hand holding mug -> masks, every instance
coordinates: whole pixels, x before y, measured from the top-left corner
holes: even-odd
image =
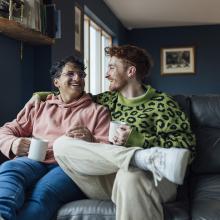
[[[109,141],[116,145],[125,145],[126,142],[131,131],[131,127],[125,123],[123,122],[116,121],[112,121],[111,123],[110,121],[109,137]]]
[[[93,136],[88,128],[80,125],[77,125],[73,127],[66,132],[66,136],[67,136],[78,139],[84,140],[90,142],[92,142],[93,138]]]
[[[28,158],[38,161],[42,162],[43,161],[45,160],[46,155],[48,147],[48,141],[46,140],[41,139],[37,138],[31,138],[31,144],[29,149]]]
[[[31,141],[30,138],[23,137],[19,137],[21,138],[18,138],[13,142],[11,150],[12,151],[14,155],[19,156],[27,156],[27,154],[28,154]]]
[[[131,127],[127,125],[121,125],[117,128],[116,132],[116,136],[114,136],[113,140],[113,144],[118,145],[125,145],[129,136],[129,135],[131,131]]]

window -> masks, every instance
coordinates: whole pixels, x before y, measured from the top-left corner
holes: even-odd
[[[107,69],[108,61],[108,57],[106,57],[104,52],[104,48],[112,45],[112,37],[107,33],[87,16],[85,14],[84,19],[84,60],[86,67],[87,67],[86,72],[87,73],[85,90],[95,95],[96,94],[103,92],[108,90],[108,86],[109,84],[107,80],[106,81],[105,76]]]

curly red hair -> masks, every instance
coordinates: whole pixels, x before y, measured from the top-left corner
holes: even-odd
[[[140,48],[136,46],[130,45],[121,45],[123,46],[118,46],[106,47],[105,50],[105,54],[108,56],[112,57],[114,56],[120,59],[122,59],[125,65],[132,65],[136,67],[137,79],[144,81],[149,74],[149,71],[153,64],[153,61],[151,57],[148,52],[144,49]]]

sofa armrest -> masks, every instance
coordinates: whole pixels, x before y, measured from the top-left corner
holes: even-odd
[[[86,199],[84,200],[74,201],[66,204],[59,209],[57,216],[57,220],[115,220],[115,205],[109,200],[110,201],[96,200],[90,199]]]
[[[191,180],[191,211],[192,219],[195,220],[215,220],[219,219],[220,213],[220,174],[205,174],[203,175],[193,176]]]
[[[164,220],[189,220],[189,207],[188,203],[180,201],[175,202],[167,203],[163,204],[164,216]]]
[[[7,160],[9,159],[6,157],[0,152],[0,164],[6,161]]]

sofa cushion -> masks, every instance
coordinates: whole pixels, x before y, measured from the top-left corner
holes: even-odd
[[[115,220],[115,205],[110,201],[96,200],[89,199],[85,200],[81,200],[72,202],[66,204],[58,210],[57,220]]]
[[[208,95],[206,96],[192,96],[191,100],[192,114],[192,118],[193,128],[196,135],[197,144],[196,147],[196,157],[192,166],[193,171],[200,174],[209,173],[215,173],[220,172],[220,161],[218,158],[220,154],[220,95]]]
[[[1,151],[0,153],[0,164],[8,160],[8,158],[3,155]]]
[[[176,202],[167,203],[163,204],[164,218],[164,220],[189,220],[188,205],[189,204],[181,201],[174,201]]]
[[[191,121],[190,106],[190,98],[186,96],[182,95],[174,95],[173,98],[179,105],[182,111],[186,114],[190,121]]]
[[[68,203],[61,207],[58,212],[56,220],[115,220],[115,205],[110,201],[96,200],[90,199],[86,199],[84,200],[76,201]],[[189,219],[188,210],[188,203],[187,203],[180,201],[176,201],[172,202],[163,204],[164,214],[164,220],[187,220]]]
[[[219,128],[220,130],[220,96],[218,95],[207,95],[205,96],[192,96],[191,99],[192,112],[193,120],[193,124],[197,126],[195,127],[206,127]]]
[[[192,219],[195,220],[219,220],[220,218],[220,175],[204,175],[200,176],[196,176],[192,178],[191,191],[191,201]]]
[[[197,143],[196,150],[196,157],[192,165],[192,170],[194,173],[201,174],[206,174],[204,173],[210,174],[219,173],[220,171],[220,161],[219,157],[220,153],[220,129],[212,128],[208,128],[202,127],[204,128],[197,128],[195,132],[196,136]]]

